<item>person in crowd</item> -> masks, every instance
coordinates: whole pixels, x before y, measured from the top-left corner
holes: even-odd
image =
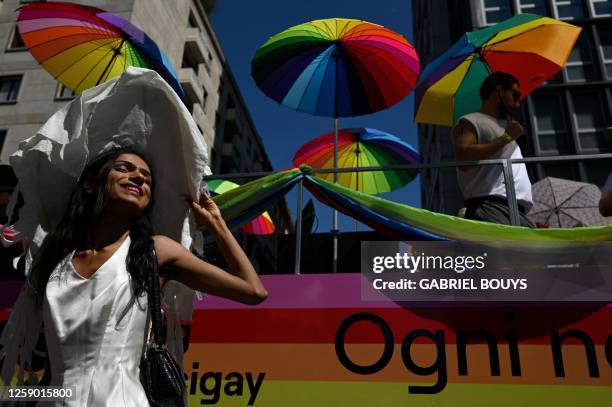
[[[22,199],[18,200],[17,206],[12,214],[7,213],[8,205],[13,194],[17,181],[16,176],[10,165],[0,165],[0,279],[5,280],[10,280],[23,279],[23,276],[17,272],[17,268],[14,260],[23,254],[23,243],[19,237],[19,233],[11,226],[17,219],[18,210]]]
[[[0,338],[0,383],[8,384],[13,376],[29,385],[37,384],[33,353],[47,353],[42,385],[76,388],[75,399],[58,401],[55,405],[82,406],[148,406],[149,399],[140,380],[140,364],[150,336],[152,273],[158,269],[167,325],[165,337],[169,353],[182,365],[182,340],[174,332],[177,321],[190,318],[194,290],[253,305],[262,302],[268,294],[253,266],[227,226],[218,207],[206,192],[202,177],[208,170],[205,144],[182,101],[156,72],[140,68],[129,68],[122,76],[84,93],[50,118],[37,134],[22,143],[19,152],[11,157],[25,201],[21,225],[30,238],[26,267],[27,279]],[[228,265],[225,270],[202,260],[190,252],[196,229],[209,231]],[[43,338],[47,352],[35,346]],[[88,112],[87,121],[81,117],[82,112]]]
[[[514,76],[504,72],[495,72],[487,77],[480,86],[480,94],[482,102],[480,111],[462,116],[452,130],[455,158],[460,161],[471,161],[502,158],[522,159],[521,149],[516,141],[523,133],[523,126],[512,118],[512,113],[518,109],[521,96],[520,84]],[[476,166],[466,165],[457,168],[458,183],[464,197],[466,207],[465,218],[504,224],[511,224],[509,204],[501,165],[486,165]],[[514,186],[519,209],[520,225],[534,227],[533,223],[525,216],[533,204],[531,186],[525,164],[512,164]]]

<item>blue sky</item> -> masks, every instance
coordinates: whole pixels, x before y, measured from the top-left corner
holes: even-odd
[[[411,0],[328,0],[292,1],[283,0],[242,1],[220,0],[211,20],[216,34],[274,168],[279,169],[290,166],[294,152],[304,143],[317,136],[333,130],[333,119],[313,116],[286,108],[266,96],[256,86],[250,74],[250,62],[256,50],[271,36],[292,26],[312,20],[337,17],[361,19],[385,26],[403,35],[412,43]],[[412,94],[401,102],[384,111],[354,118],[340,118],[340,127],[372,127],[391,133],[407,141],[418,149],[417,131],[413,121],[413,98]],[[420,207],[419,178],[408,185],[384,196],[386,198]],[[331,212],[321,205],[316,205],[319,232],[326,231],[330,226]],[[341,230],[354,230],[354,223],[351,219],[341,216],[340,222]],[[294,192],[287,195],[287,203],[294,214],[296,206]]]

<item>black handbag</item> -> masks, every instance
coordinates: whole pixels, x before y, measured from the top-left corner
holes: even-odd
[[[149,307],[153,333],[153,343],[148,343],[147,348],[141,361],[140,372],[140,378],[150,404],[154,407],[185,407],[185,399],[186,387],[183,373],[178,364],[163,345],[164,339],[162,328],[162,323],[159,278],[157,260],[154,252],[153,272],[149,276],[149,286],[152,291],[148,293],[150,302]]]

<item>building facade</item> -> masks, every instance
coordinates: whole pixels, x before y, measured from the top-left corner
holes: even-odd
[[[102,8],[120,15],[145,31],[167,55],[175,70],[187,96],[187,104],[210,150],[213,172],[255,171],[271,170],[270,162],[209,22],[201,2],[196,0],[181,0],[169,2],[160,0],[78,0],[74,2]],[[4,0],[0,2],[0,45],[5,46],[0,58],[0,128],[3,132],[0,159],[4,164],[23,139],[32,135],[48,117],[75,96],[51,77],[32,57],[21,42],[16,26],[17,8],[28,1]]]
[[[209,149],[210,165],[214,174],[272,171],[272,166],[213,30],[205,11],[204,0],[71,0],[74,2],[96,7],[115,13],[139,27],[149,35],[168,57],[186,94],[187,105]],[[0,163],[6,164],[10,155],[16,151],[20,142],[33,135],[51,115],[74,97],[74,93],[60,84],[37,63],[24,46],[16,28],[17,8],[28,1],[0,0],[0,46],[5,47],[0,54]],[[274,244],[256,237],[247,239],[242,237],[243,242],[254,263],[274,263],[275,249]],[[279,233],[288,233],[293,229],[286,201],[282,200],[269,211]],[[235,180],[241,183],[246,180]]]
[[[519,13],[530,13],[555,18],[580,26],[583,30],[565,67],[559,74],[526,97],[517,117],[525,127],[525,135],[518,140],[525,157],[540,157],[606,153],[612,151],[612,141],[603,137],[605,128],[612,125],[612,0],[465,0],[447,1],[413,0],[413,12],[415,45],[425,65],[453,44],[463,33],[497,23]],[[422,190],[422,206],[431,210],[454,214],[464,205],[457,186],[455,170],[433,170],[423,173]],[[529,164],[528,169],[532,183],[547,176],[590,182],[601,187],[612,168],[612,164],[603,160],[584,161],[575,162],[543,163]],[[421,153],[425,160],[431,162],[453,160],[452,142],[449,128],[419,124]]]

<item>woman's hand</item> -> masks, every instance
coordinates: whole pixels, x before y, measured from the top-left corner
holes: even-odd
[[[189,197],[184,197],[185,199],[190,205],[193,211],[195,217],[197,230],[212,229],[221,222],[224,222],[220,210],[207,191],[202,191],[200,196],[199,203]]]

